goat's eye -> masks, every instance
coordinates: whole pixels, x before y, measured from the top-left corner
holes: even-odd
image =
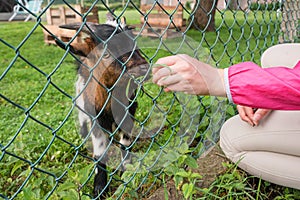
[[[103,58],[107,58],[110,57],[110,53],[108,52],[104,52],[103,54]]]

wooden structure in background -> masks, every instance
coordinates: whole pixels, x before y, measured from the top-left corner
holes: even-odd
[[[53,36],[48,32],[50,32],[62,41],[67,42],[76,34],[76,30],[71,30],[63,29],[59,28],[59,25],[67,24],[72,23],[78,22],[82,22],[82,16],[77,13],[84,14],[90,9],[88,8],[82,7],[79,5],[74,5],[73,7],[78,13],[74,12],[71,8],[62,6],[55,8],[49,8],[46,13],[47,23],[45,26],[48,31],[44,30],[43,29],[44,35],[44,40],[46,44],[55,44],[55,40]],[[97,7],[93,7],[89,14],[87,15],[86,20],[89,22],[99,23],[98,9]],[[81,41],[81,35],[79,34],[75,39],[73,42],[78,43],[82,42]]]
[[[141,5],[141,11],[145,14],[147,14],[147,22],[153,27],[166,27],[168,26],[170,22],[170,18],[172,18],[172,23],[170,24],[170,28],[174,28],[174,23],[177,28],[181,28],[186,25],[185,24],[185,20],[183,18],[183,10],[182,6],[178,6],[177,10],[175,6],[165,6],[165,5],[161,7],[156,4],[152,9],[152,5]],[[145,23],[145,21],[144,16],[141,16],[141,23]]]
[[[186,24],[186,19],[183,18],[183,8],[180,4],[179,6],[175,5],[164,5],[160,4],[160,5],[156,4],[153,8],[153,4],[141,4],[140,9],[143,12],[144,16],[141,16],[140,19],[142,26],[146,24],[145,28],[142,33],[143,35],[156,37],[158,32],[160,34],[165,31],[163,37],[169,37],[177,31],[175,29],[180,30],[184,28]]]

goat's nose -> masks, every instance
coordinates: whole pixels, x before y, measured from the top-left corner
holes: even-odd
[[[149,68],[149,64],[143,64],[139,66],[140,70],[142,74],[146,74],[148,72]]]
[[[148,64],[143,64],[139,66],[140,71],[140,75],[144,77],[144,81],[150,79],[150,74],[151,72],[149,64],[147,63]]]
[[[149,75],[151,72],[149,64],[141,64],[136,66],[132,68],[131,67],[128,71],[128,75],[129,73],[132,77],[137,78],[143,78],[143,80],[146,80],[150,78]]]

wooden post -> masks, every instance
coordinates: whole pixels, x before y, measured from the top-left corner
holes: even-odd
[[[60,14],[61,21],[61,24],[66,24],[66,12],[65,7],[62,6],[60,7],[59,8],[61,16]]]
[[[82,16],[78,14],[71,9],[67,7],[63,6],[61,6],[57,8],[49,8],[46,13],[47,19],[47,25],[45,25],[48,31],[44,30],[43,29],[44,35],[44,39],[46,44],[55,44],[55,41],[53,36],[51,35],[53,34],[54,35],[61,40],[65,42],[67,42],[76,34],[75,30],[60,29],[58,25],[73,23],[78,22],[82,22]],[[99,23],[98,8],[95,6],[87,16],[87,21],[97,23]],[[79,5],[74,5],[74,8],[78,13],[85,14],[89,8],[84,8]],[[80,43],[81,41],[81,34],[78,34],[73,42],[76,43]],[[49,30],[52,34],[50,34],[48,32]]]

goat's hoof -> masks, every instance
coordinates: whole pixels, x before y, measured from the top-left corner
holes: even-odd
[[[106,191],[102,191],[104,190],[103,187],[99,186],[95,186],[93,193],[94,193],[94,198],[100,200],[106,199],[107,193]]]
[[[100,175],[98,174],[97,174],[95,178],[94,185],[94,191],[93,189],[94,198],[99,200],[106,199],[107,195],[107,191],[106,184],[107,184],[106,179],[101,179],[105,177],[98,176]],[[104,173],[101,175],[106,175],[106,173]]]

